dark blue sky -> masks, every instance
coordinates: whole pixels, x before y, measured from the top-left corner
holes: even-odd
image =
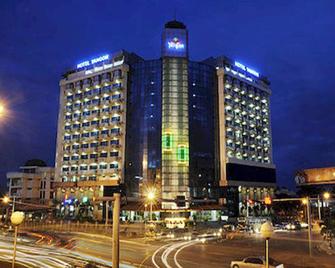
[[[72,1],[2,0],[0,4],[0,97],[10,105],[11,113],[10,118],[0,124],[0,184],[5,185],[5,171],[15,170],[29,158],[42,158],[50,164],[54,163],[59,88],[58,84],[61,74],[84,59],[107,52],[112,52],[123,49],[137,53],[146,58],[157,58],[160,54],[160,36],[164,23],[173,18],[175,8],[178,18],[188,26],[190,38],[190,58],[197,60],[224,54],[232,58],[237,59],[269,77],[272,84],[272,122],[274,157],[278,172],[278,181],[280,185],[294,186],[293,177],[295,171],[302,168],[334,165],[335,155],[335,32],[334,1],[291,0],[285,1],[231,1],[225,0],[191,1],[163,0],[138,1],[134,0],[120,1]]]

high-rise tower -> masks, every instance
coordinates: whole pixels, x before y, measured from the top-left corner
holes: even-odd
[[[173,209],[178,208],[178,204],[166,201],[178,198],[189,199],[189,129],[188,106],[188,31],[183,23],[174,20],[167,23],[166,22],[162,37],[162,133],[162,195],[163,201],[161,206],[165,209]],[[188,207],[188,203],[182,204],[179,203],[179,207]]]

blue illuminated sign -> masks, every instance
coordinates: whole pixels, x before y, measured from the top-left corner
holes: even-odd
[[[169,41],[168,42],[168,48],[170,49],[181,50],[185,49],[185,44],[180,41],[177,37],[174,37],[173,40]]]
[[[259,73],[256,71],[236,61],[235,62],[235,66],[245,71],[246,71],[251,74],[257,77],[259,77]]]
[[[77,68],[81,68],[89,66],[89,65],[104,61],[109,59],[109,55],[107,54],[90,60],[88,61],[80,62],[82,63],[78,64],[77,63]]]
[[[162,56],[165,57],[188,57],[187,32],[185,29],[170,29],[168,28],[164,30],[162,37]]]

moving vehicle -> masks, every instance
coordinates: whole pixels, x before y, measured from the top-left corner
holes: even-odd
[[[232,261],[230,267],[233,268],[265,268],[266,262],[265,263],[265,258],[261,256],[262,257],[247,257],[245,258],[241,261]],[[269,258],[269,268],[284,268],[284,265],[278,262],[271,258]]]
[[[288,230],[300,230],[301,228],[301,224],[297,221],[289,223],[284,227]]]

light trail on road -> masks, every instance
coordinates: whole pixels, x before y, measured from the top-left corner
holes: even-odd
[[[87,264],[91,262],[100,265],[97,267],[103,267],[105,268],[112,267],[112,262],[86,254],[80,252],[76,252],[69,250],[61,248],[50,247],[40,247],[33,244],[35,243],[31,243],[31,245],[23,245],[21,244],[17,245],[17,249],[16,262],[30,268],[64,268],[77,267],[83,267]],[[12,241],[0,241],[0,260],[5,261],[12,261],[13,247]],[[127,265],[120,264],[120,267],[131,267]]]
[[[156,261],[156,258],[160,258],[159,260],[163,263],[164,267],[168,268],[172,268],[173,266],[177,266],[179,268],[183,268],[177,260],[177,257],[180,252],[184,249],[191,246],[202,242],[201,240],[197,239],[196,240],[177,242],[172,243],[164,245],[160,247],[156,250],[152,256],[152,262],[156,268],[160,268],[163,266],[159,266]],[[172,266],[168,263],[168,260],[169,256],[175,251],[176,249],[176,251],[173,257],[173,262]],[[161,252],[162,252],[160,256],[156,256]]]
[[[188,247],[197,243],[199,243],[199,241],[195,240],[197,241],[190,241],[186,244],[178,249],[174,255],[174,261],[176,265],[178,268],[182,268],[182,267],[177,260],[177,257],[180,252],[184,249]]]

